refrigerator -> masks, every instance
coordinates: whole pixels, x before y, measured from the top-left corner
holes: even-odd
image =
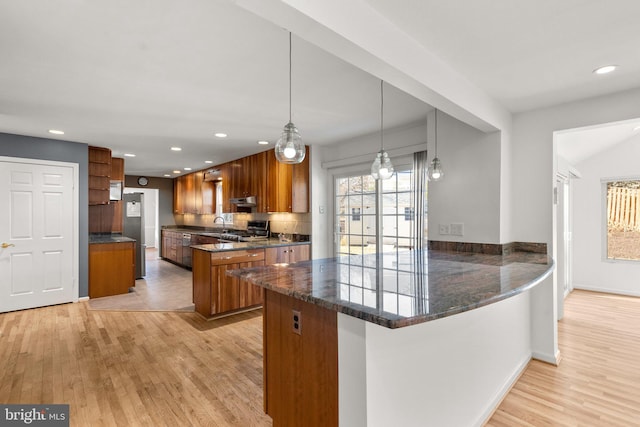
[[[135,249],[135,279],[143,278],[146,274],[145,257],[145,251],[146,247],[144,238],[145,234],[144,213],[144,193],[125,193],[123,196],[124,209],[123,210],[123,236],[136,240]]]

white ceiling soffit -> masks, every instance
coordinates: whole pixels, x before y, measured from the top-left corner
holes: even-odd
[[[581,162],[614,146],[640,136],[640,121],[639,119],[625,121],[556,132],[555,136],[557,155],[565,159],[572,165],[576,166]]]
[[[428,50],[460,72],[512,112],[520,112],[640,87],[640,56],[638,52],[640,29],[637,20],[640,15],[640,1],[636,0],[446,0],[404,0],[400,3],[386,0],[364,0],[382,15],[416,40]],[[592,73],[595,68],[615,63],[620,66],[616,72],[605,76],[599,76]]]

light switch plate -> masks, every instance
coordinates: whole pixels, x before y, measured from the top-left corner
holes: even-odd
[[[446,235],[450,234],[450,228],[448,224],[440,224],[439,227],[439,234],[442,235]]]
[[[451,235],[462,236],[464,235],[464,224],[462,223],[451,223],[450,226],[450,233]]]

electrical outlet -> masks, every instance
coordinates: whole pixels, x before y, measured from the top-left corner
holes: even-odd
[[[451,224],[450,225],[450,234],[452,235],[459,236],[463,236],[464,234],[464,224],[462,223],[453,223]]]
[[[319,214],[324,214],[325,212],[325,206],[319,206]]]
[[[442,235],[446,235],[450,234],[450,226],[447,224],[440,224],[439,227],[439,234]]]
[[[292,322],[293,320],[292,327],[292,331],[297,334],[301,336],[301,315],[300,311],[296,310],[292,310]]]

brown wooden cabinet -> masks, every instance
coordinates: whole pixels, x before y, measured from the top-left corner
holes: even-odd
[[[183,233],[169,230],[162,230],[162,246],[161,257],[180,265],[183,265],[183,250],[182,241]],[[187,251],[191,248],[186,247]]]
[[[285,246],[265,248],[265,264],[270,265],[278,263],[285,263],[289,264],[301,261],[306,261],[310,259],[310,245],[308,244]]]
[[[88,151],[88,159],[89,157],[88,169],[89,205],[101,205],[109,203],[111,167],[111,150],[106,148],[89,146]]]
[[[209,318],[214,317],[249,308],[262,304],[262,290],[254,285],[226,274],[230,270],[264,265],[264,250],[260,249],[214,252],[203,251],[195,249],[193,253],[193,286],[195,310],[203,316]]]
[[[120,242],[118,243],[98,243],[89,245],[89,297],[94,298],[127,293],[130,287],[135,286],[135,242]]]
[[[273,149],[219,165],[215,167],[221,177],[223,198],[222,203],[223,212],[229,213],[238,211],[237,207],[228,201],[232,198],[256,196],[255,213],[276,212],[307,213],[309,209],[309,147],[303,163],[296,165],[283,164],[277,161]],[[215,214],[215,183],[212,181],[204,182],[204,170],[174,178],[174,214]]]
[[[309,149],[307,146],[307,154],[304,161],[300,164],[294,165],[283,164],[277,161],[274,150],[266,152],[267,161],[266,194],[266,212],[273,212],[307,213],[309,208]]]
[[[111,200],[107,208],[103,211],[103,215],[110,216],[111,220],[110,231],[113,233],[123,233],[123,200]],[[120,158],[111,158],[111,172],[110,181],[119,181],[122,187],[124,184],[125,175],[124,170],[124,159]]]

